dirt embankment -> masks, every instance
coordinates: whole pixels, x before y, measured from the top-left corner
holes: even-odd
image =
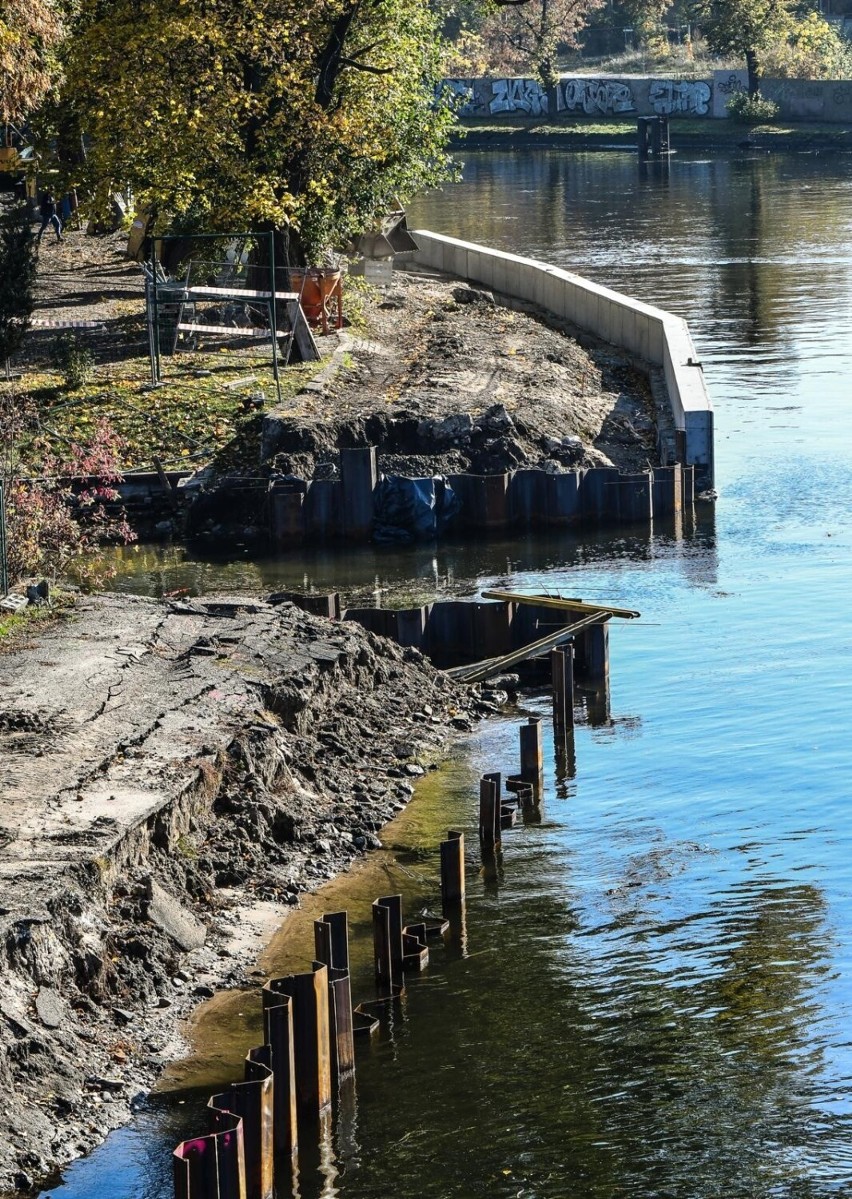
[[[453,732],[495,707],[485,693],[459,690],[413,650],[403,650],[349,623],[330,623],[285,605],[225,599],[172,604],[108,596],[80,601],[66,619],[0,658],[0,1089],[5,1097],[0,1112],[0,1192],[31,1190],[55,1168],[84,1153],[124,1120],[178,1046],[178,1020],[215,987],[242,984],[259,940],[300,896],[376,845],[381,827],[409,801],[414,782]]]
[[[369,310],[367,335],[350,342],[341,367],[321,388],[304,392],[265,419],[263,449],[272,470],[304,476],[334,474],[337,448],[370,444],[378,446],[380,469],[388,474],[499,473],[523,466],[560,470],[583,466],[615,465],[627,470],[643,469],[656,461],[657,417],[648,378],[614,347],[586,339],[581,343],[569,326],[529,305],[498,298],[487,292],[420,269],[400,272]]]

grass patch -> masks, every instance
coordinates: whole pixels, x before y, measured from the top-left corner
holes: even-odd
[[[69,591],[54,590],[49,603],[35,606],[31,605],[16,613],[10,613],[0,610],[0,654],[11,652],[25,646],[34,635],[47,629],[60,620],[68,617],[75,602],[75,596]]]
[[[106,417],[124,443],[123,468],[151,468],[156,457],[169,469],[193,468],[219,457],[259,425],[254,397],[263,390],[266,408],[278,402],[271,367],[237,352],[183,354],[163,358],[164,386],[151,390],[149,358],[140,355],[97,366],[86,381],[78,387],[69,386],[60,369],[27,370],[22,381],[11,386],[30,395],[37,403],[39,428],[21,447],[25,466],[35,471],[45,450],[64,456],[70,443],[86,444],[100,419]],[[282,400],[290,402],[323,365],[312,363],[281,367]]]

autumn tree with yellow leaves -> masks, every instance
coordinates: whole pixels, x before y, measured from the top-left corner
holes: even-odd
[[[139,206],[154,207],[162,225],[199,230],[275,230],[290,263],[315,259],[329,246],[340,246],[384,214],[396,195],[406,198],[446,177],[451,165],[445,145],[454,118],[448,108],[435,101],[435,86],[441,74],[441,50],[435,19],[424,0],[81,0],[76,32],[66,45],[66,101],[74,106],[87,143],[86,177],[99,196],[130,186]]]

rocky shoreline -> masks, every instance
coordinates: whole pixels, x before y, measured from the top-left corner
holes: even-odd
[[[180,1022],[215,988],[241,986],[261,944],[300,898],[376,846],[383,826],[410,801],[416,779],[433,765],[450,739],[505,702],[505,693],[456,686],[415,651],[401,648],[354,625],[316,618],[288,604],[219,597],[174,604],[102,595],[80,600],[37,638],[20,642],[0,659],[0,1082],[7,1100],[0,1112],[0,1194],[28,1192],[128,1119],[165,1064],[180,1052]]]

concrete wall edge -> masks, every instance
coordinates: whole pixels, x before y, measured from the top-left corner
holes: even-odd
[[[699,359],[685,319],[550,264],[425,230],[412,231],[419,248],[411,258],[416,263],[481,284],[506,295],[525,300],[534,295],[545,299],[541,306],[585,331],[663,370],[675,427],[684,433],[687,463],[695,465],[703,487],[713,487],[713,415]]]

